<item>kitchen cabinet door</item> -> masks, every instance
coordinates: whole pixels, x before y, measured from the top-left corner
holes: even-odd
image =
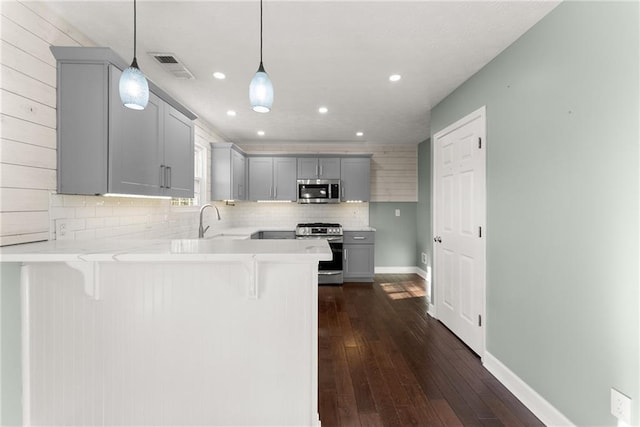
[[[370,169],[371,161],[370,157],[358,157],[356,158],[341,158],[341,188],[342,194],[341,201],[370,201]]]
[[[314,157],[302,157],[297,159],[297,179],[317,179],[318,173],[318,159]]]
[[[102,63],[74,64],[76,63],[58,63],[57,114],[57,189],[59,193],[70,194],[99,194],[108,192],[108,118],[109,92],[107,82],[109,78],[109,67]]]
[[[164,188],[163,195],[173,197],[192,198],[194,194],[194,148],[193,125],[191,120],[190,120],[176,109],[165,103],[164,106],[164,131],[163,135],[164,149],[164,159],[163,163],[165,172],[165,178],[162,184]]]
[[[341,171],[340,158],[318,158],[319,168],[319,179],[340,179],[341,175]]]
[[[369,282],[373,281],[375,264],[375,231],[345,231],[343,237],[343,257],[344,261],[343,270],[344,281]]]
[[[160,169],[163,162],[164,151],[160,136],[163,106],[161,101],[154,93],[149,93],[149,102],[145,110],[134,110],[124,107],[120,101],[118,88],[121,71],[114,66],[110,66],[109,105],[109,187],[108,192],[113,193],[148,195],[152,196],[162,195],[161,180],[164,170]]]
[[[343,247],[344,264],[343,269],[343,276],[345,281],[372,281],[374,276],[374,245],[345,245]]]
[[[246,191],[246,156],[235,147],[235,145],[230,143],[211,143],[211,154],[212,200],[246,200],[247,196]]]
[[[273,200],[286,200],[297,201],[297,185],[296,181],[297,167],[297,162],[296,158],[288,157],[277,158],[273,158],[273,183],[274,191]]]
[[[340,158],[328,158],[306,157],[301,157],[297,159],[298,164],[297,169],[298,167],[297,178],[300,179],[340,179]]]
[[[249,157],[248,161],[249,173],[249,199],[253,201],[262,200],[271,200],[273,193],[273,158],[269,157]]]
[[[246,157],[242,154],[234,150],[231,151],[232,163],[232,198],[235,200],[246,200]]]

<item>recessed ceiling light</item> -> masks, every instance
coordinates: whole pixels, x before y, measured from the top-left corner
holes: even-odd
[[[392,74],[394,75],[390,75],[389,78],[390,81],[395,82],[399,81],[401,79],[401,75],[397,74]]]
[[[214,72],[213,75],[214,78],[222,80],[226,78],[226,75],[224,73],[220,72]]]
[[[236,116],[236,111],[232,110],[228,110],[226,114],[229,116],[233,116],[232,117]]]
[[[318,112],[322,114],[326,114],[328,112],[328,108],[326,107],[320,107],[318,110]]]
[[[260,131],[257,131],[257,135],[260,136],[264,136],[265,134],[266,133],[262,130],[258,130]]]
[[[359,132],[356,132],[356,136],[360,137],[364,135],[365,134],[361,131],[357,131]]]

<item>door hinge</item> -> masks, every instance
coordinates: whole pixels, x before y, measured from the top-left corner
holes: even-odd
[[[481,315],[478,315],[478,326],[481,327],[482,325],[482,320]]]
[[[479,235],[479,238],[483,237],[482,236],[482,228],[481,226],[477,228],[480,230],[478,231]]]
[[[482,140],[480,136],[478,139],[478,148],[481,149],[482,147]]]

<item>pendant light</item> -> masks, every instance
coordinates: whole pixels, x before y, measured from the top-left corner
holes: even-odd
[[[136,56],[136,33],[137,27],[136,4],[136,0],[134,0],[134,53],[133,60],[129,68],[123,71],[120,78],[119,85],[119,91],[121,100],[124,106],[136,110],[143,110],[147,105],[149,97],[149,92],[148,83],[144,75],[138,67]]]
[[[255,112],[265,113],[270,111],[273,103],[273,86],[264,68],[262,59],[263,41],[263,28],[262,30],[263,15],[262,0],[260,0],[260,62],[259,67],[250,84],[250,100],[252,108]]]

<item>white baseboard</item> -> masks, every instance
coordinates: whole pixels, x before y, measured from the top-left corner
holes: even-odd
[[[484,367],[492,374],[535,415],[547,426],[574,426],[574,424],[552,405],[541,396],[493,355],[486,351],[482,360]]]
[[[375,267],[375,274],[417,274],[424,278],[427,275],[424,271],[424,276],[419,272],[423,271],[417,267],[413,266],[397,266],[395,267]]]

